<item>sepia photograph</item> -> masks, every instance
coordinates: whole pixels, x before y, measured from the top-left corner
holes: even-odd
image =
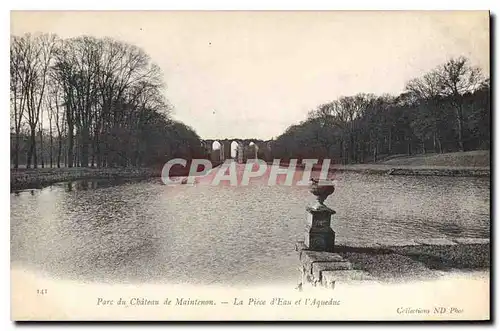
[[[49,11],[14,10],[10,12],[10,320],[16,321],[490,321],[491,221],[491,153],[490,12],[486,10],[400,11],[256,11],[173,11]]]

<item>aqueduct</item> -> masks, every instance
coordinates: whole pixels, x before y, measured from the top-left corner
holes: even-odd
[[[234,159],[241,163],[245,163],[247,159],[259,158],[265,160],[270,159],[271,155],[271,140],[266,141],[258,139],[244,139],[236,138],[230,139],[227,138],[223,139],[205,139],[201,141],[207,155],[210,155],[212,161],[217,162],[224,161],[228,159]]]

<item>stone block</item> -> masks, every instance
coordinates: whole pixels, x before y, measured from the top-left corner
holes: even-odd
[[[312,264],[312,274],[314,279],[318,281],[321,281],[322,277],[322,273],[326,271],[339,270],[350,270],[352,269],[352,265],[350,262],[346,261],[343,261],[339,262],[316,262]]]
[[[339,246],[349,247],[360,248],[380,248],[380,246],[377,242],[373,241],[361,240],[357,239],[337,238],[336,241],[336,245]]]
[[[301,255],[300,260],[303,270],[308,273],[312,273],[312,264],[319,262],[341,262],[345,261],[340,255],[335,253],[327,252],[312,251],[304,250]]]
[[[458,244],[490,244],[490,239],[488,238],[456,238],[452,240]]]
[[[313,213],[308,213],[306,219],[306,224],[308,227],[317,228],[326,228],[330,227],[331,221],[331,214],[325,213],[317,213],[311,214]]]
[[[377,241],[377,244],[381,247],[392,247],[399,246],[397,247],[410,246],[416,246],[421,245],[415,241],[411,239],[397,239],[391,240],[393,239],[388,239],[386,240],[381,240]]]
[[[307,248],[307,246],[305,246],[304,241],[298,241],[295,245],[295,251],[301,252],[302,250],[306,250]]]
[[[444,238],[433,238],[431,239],[417,239],[416,242],[417,242],[424,245],[446,246],[450,245],[456,245],[456,243],[448,239]]]
[[[325,252],[316,251],[304,250],[301,259],[302,264],[308,265],[314,262],[339,262],[344,261],[344,258],[338,254],[337,253]]]
[[[304,243],[308,250],[333,252],[335,244],[335,233],[330,227],[322,228],[306,227]]]
[[[321,285],[327,288],[333,289],[337,283],[346,283],[360,281],[369,280],[373,280],[374,278],[366,272],[359,270],[333,270],[331,271],[323,271],[321,274],[322,278],[321,279]]]

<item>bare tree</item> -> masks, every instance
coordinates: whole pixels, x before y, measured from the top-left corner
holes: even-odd
[[[43,107],[41,107],[40,110],[39,118],[38,123],[39,136],[40,146],[39,150],[40,160],[41,167],[43,168],[45,167],[44,156],[43,137],[44,134],[42,133],[44,132],[43,121],[44,117],[43,116]]]
[[[59,105],[61,101],[59,97],[60,93],[60,87],[58,83],[53,74],[51,74],[47,83],[48,87],[48,91],[45,97],[45,104],[46,104],[49,122],[49,145],[50,143],[49,155],[50,167],[52,168],[55,161],[53,156],[54,148],[53,139],[54,141],[54,132],[53,134],[54,125],[55,123],[58,145],[57,158],[56,162],[59,169],[61,161],[62,144],[61,123],[60,110]]]
[[[463,135],[464,131],[463,95],[474,92],[479,88],[484,81],[480,68],[471,65],[469,60],[464,57],[458,57],[458,58],[450,60],[441,66],[436,71],[436,75],[438,76],[442,95],[449,98],[454,109],[457,123],[459,151],[464,151]]]
[[[47,111],[49,123],[49,160],[50,168],[53,168],[53,118],[54,116],[53,111],[50,105],[48,105],[48,109]]]
[[[439,123],[442,116],[440,113],[444,110],[440,106],[440,98],[442,95],[442,85],[441,78],[437,70],[433,70],[422,77],[413,79],[407,83],[405,88],[411,105],[414,105],[418,110],[414,124],[414,131],[418,137],[422,140],[422,148],[425,154],[425,142],[429,137],[432,138],[434,145],[434,151],[438,150],[442,154],[441,134],[439,128]],[[417,107],[420,103],[421,107]]]
[[[24,77],[21,81],[21,90],[26,99],[26,111],[23,113],[27,121],[30,131],[30,145],[28,153],[27,167],[31,167],[32,159],[34,168],[37,167],[36,138],[36,132],[39,124],[41,112],[41,108],[46,90],[46,83],[51,61],[55,50],[56,42],[56,36],[44,34],[35,36],[27,34],[17,40],[19,40],[17,46],[21,48],[20,66],[22,69]]]
[[[26,105],[26,94],[25,90],[26,84],[26,70],[22,65],[26,50],[20,37],[12,36],[11,38],[10,53],[10,80],[11,112],[13,113],[15,141],[14,152],[14,168],[18,170],[19,164],[19,160],[20,138],[22,121]]]
[[[83,36],[62,41],[47,35],[25,35],[11,38],[11,110],[16,141],[15,153],[19,154],[19,141],[23,124],[29,128],[29,147],[27,164],[37,167],[40,159],[43,167],[47,157],[52,168],[54,160],[54,123],[57,134],[57,165],[60,166],[64,147],[64,161],[67,166],[128,166],[156,162],[177,150],[190,150],[190,145],[200,146],[195,142],[198,138],[194,131],[179,124],[171,126],[169,115],[171,108],[163,93],[164,85],[160,69],[143,50],[136,46],[112,39]],[[182,135],[170,135],[169,130],[184,130]],[[171,139],[170,144],[177,145],[175,150],[163,143],[167,139]],[[148,135],[154,136],[159,140],[154,145]],[[45,113],[48,117],[48,130],[44,121]],[[155,147],[154,157],[147,157]],[[14,163],[18,163],[17,155]]]

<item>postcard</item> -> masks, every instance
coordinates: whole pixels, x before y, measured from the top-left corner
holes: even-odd
[[[490,12],[486,11],[324,11],[12,11],[10,45],[10,228],[11,320],[19,321],[490,321],[491,166]]]

